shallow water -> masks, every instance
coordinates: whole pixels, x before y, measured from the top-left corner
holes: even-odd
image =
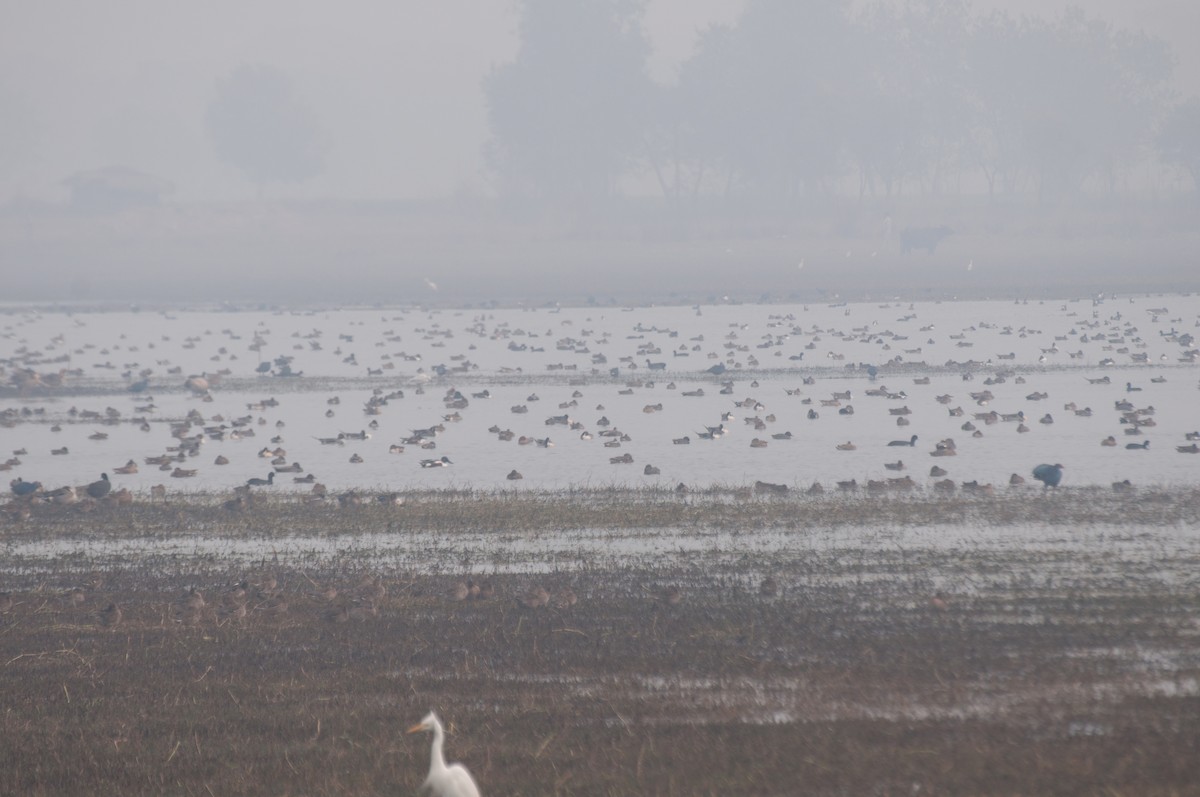
[[[1196,483],[1200,457],[1175,451],[1200,424],[1197,365],[1178,336],[1197,331],[1200,298],[1191,295],[1031,303],[985,302],[433,310],[405,308],[312,311],[40,313],[12,307],[3,322],[0,357],[45,373],[78,368],[66,383],[83,393],[5,398],[0,409],[44,411],[3,430],[4,449],[27,449],[10,474],[54,486],[86,483],[107,471],[116,485],[142,492],[161,482],[173,491],[229,489],[272,470],[260,449],[278,447],[329,488],[555,489],[587,485],[741,484],[761,480],[797,486],[908,475],[927,485],[933,464],[947,469],[951,478],[1001,484],[1045,461],[1065,464],[1064,485],[1102,485],[1128,478],[1136,485]],[[254,437],[205,441],[200,454],[178,465],[198,473],[182,480],[143,462],[174,444],[168,420],[181,420],[191,409],[200,412],[210,427],[249,416]],[[1154,425],[1131,437],[1114,404],[1122,400],[1153,410]],[[228,372],[207,403],[180,388],[187,374]],[[975,412],[1025,413],[1028,433],[1017,432],[1018,422],[974,422],[982,437],[960,428]],[[415,429],[444,424],[431,449],[406,444],[403,454],[388,453]],[[257,375],[255,366],[285,355],[302,378]],[[453,388],[470,399],[459,421],[448,421],[444,397]],[[375,393],[404,392],[374,416],[363,413],[365,402]],[[499,441],[491,426],[552,443],[550,447]],[[601,416],[630,437],[618,447],[603,446]],[[119,411],[121,421],[109,425],[70,414],[72,410]],[[151,370],[149,391],[133,397],[123,389],[143,369]],[[316,439],[368,430],[368,439],[324,446]],[[931,458],[936,440],[955,439],[958,457]],[[699,440],[696,433],[723,422],[729,433],[717,440]],[[566,414],[594,437],[545,420]],[[286,472],[272,489],[308,490]],[[421,468],[419,462],[447,455],[451,468]],[[847,389],[853,398],[837,407],[820,404]],[[133,476],[112,473],[132,458],[141,470]],[[971,400],[971,390],[995,394],[985,405]],[[884,385],[898,400],[864,395]],[[1004,383],[985,386],[985,378],[1008,370]],[[896,425],[900,407],[909,408],[909,426]],[[917,434],[916,447],[886,446]],[[1149,439],[1149,450],[1128,450],[1125,444]],[[633,464],[610,464],[610,458],[627,453]],[[729,369],[722,377],[705,372],[718,363]],[[249,408],[271,396],[278,407]],[[757,416],[766,426],[757,431],[745,421]],[[874,382],[866,374],[867,364],[880,368]],[[644,475],[646,464],[660,468],[661,475]],[[1091,418],[1064,408],[1093,409]],[[1088,383],[1107,374],[1111,385]],[[504,479],[515,468],[524,480]],[[1099,445],[1112,434],[1116,447]],[[904,471],[884,469],[900,460]],[[737,406],[749,398],[762,406]]]

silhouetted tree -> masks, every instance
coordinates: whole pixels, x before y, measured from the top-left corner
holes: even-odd
[[[242,172],[260,188],[267,182],[299,182],[315,176],[323,167],[327,147],[314,116],[295,96],[289,78],[276,68],[260,65],[244,65],[217,83],[217,96],[208,107],[207,122],[209,135],[219,157]]]
[[[858,21],[861,46],[856,50],[860,67],[847,75],[852,118],[845,131],[847,152],[860,169],[860,192],[874,191],[877,180],[889,196],[906,179],[925,181],[930,189],[938,190],[944,170],[960,167],[969,129],[969,93],[965,54],[969,12],[963,0],[935,0],[918,6],[875,5]]]
[[[1049,21],[1033,17],[973,16],[967,0],[918,0],[857,6],[849,0],[748,0],[737,23],[705,30],[673,87],[655,87],[646,75],[647,44],[640,27],[641,0],[520,0],[521,48],[514,62],[494,69],[485,82],[492,137],[488,156],[504,191],[556,198],[605,196],[614,192],[619,179],[640,166],[652,173],[669,202],[708,193],[784,205],[798,197],[830,194],[848,176],[858,175],[859,194],[899,194],[911,186],[937,193],[948,175],[981,169],[992,194],[1034,186],[1041,196],[1070,195],[1098,177],[1114,191],[1121,172],[1143,158],[1166,98],[1173,60],[1163,41],[1114,28],[1075,9]],[[1189,168],[1187,136],[1164,126],[1160,150]]]
[[[644,149],[644,136],[652,85],[645,68],[649,47],[641,28],[642,3],[635,0],[521,0],[519,22],[520,49],[515,61],[495,68],[484,80],[491,135],[487,156],[504,192],[558,198],[602,197],[615,192],[617,181]]]
[[[1016,23],[1005,15],[995,14],[979,26],[972,49],[972,85],[978,104],[977,120],[984,133],[975,135],[978,156],[986,172],[1011,174],[1026,168],[1036,177],[1039,195],[1075,193],[1089,176],[1101,176],[1112,185],[1120,168],[1133,162],[1148,139],[1164,98],[1172,66],[1169,52],[1162,41],[1114,29],[1076,9],[1051,22],[1027,17]]]
[[[736,123],[734,134],[719,133],[729,161],[754,193],[778,199],[792,197],[827,186],[825,182],[843,169],[839,156],[848,117],[848,90],[858,65],[853,56],[855,33],[846,14],[847,4],[839,0],[813,0],[801,3],[790,0],[750,0],[728,40],[704,39],[702,47],[718,45],[728,83],[718,96],[727,105],[719,115],[707,114],[725,126]]]
[[[1185,102],[1174,107],[1167,114],[1158,132],[1156,144],[1161,157],[1165,162],[1179,167],[1190,176],[1194,192],[1200,193],[1200,98],[1192,97]]]
[[[701,34],[696,54],[681,66],[679,78],[675,85],[660,90],[652,109],[647,137],[647,159],[667,199],[689,198],[694,201],[703,193],[728,194],[738,173],[734,157],[737,140],[744,130],[736,112],[737,87],[727,66],[732,57],[729,52],[733,30],[727,26],[712,26]]]

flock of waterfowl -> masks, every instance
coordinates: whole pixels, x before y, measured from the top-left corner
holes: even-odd
[[[191,489],[236,490],[235,506],[253,491],[288,489],[354,504],[360,492],[384,492],[386,501],[400,502],[396,490],[457,485],[551,487],[579,484],[755,485],[760,493],[796,486],[823,493],[822,481],[845,490],[978,489],[1035,478],[1051,486],[1063,481],[1061,466],[1050,479],[1031,470],[1039,461],[1067,463],[1068,484],[1102,483],[1095,447],[1143,453],[1141,463],[1109,465],[1112,483],[1186,481],[1194,471],[1165,462],[1149,435],[1171,429],[1162,451],[1200,454],[1194,410],[1200,301],[1191,296],[1033,303],[1011,302],[797,306],[743,305],[649,308],[428,309],[215,313],[13,313],[4,325],[0,376],[7,385],[0,421],[16,445],[0,469],[13,471],[12,495],[24,503],[128,502],[136,494],[157,498]],[[917,457],[961,457],[957,482],[942,459],[926,472]],[[448,473],[436,482],[416,476],[421,471]]]

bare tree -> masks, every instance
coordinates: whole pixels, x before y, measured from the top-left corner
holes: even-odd
[[[619,177],[629,169],[641,146],[652,86],[645,67],[649,46],[641,28],[642,3],[626,0],[523,0],[520,7],[520,48],[515,61],[495,68],[484,82],[491,134],[488,157],[505,193],[578,200],[613,195]]]
[[[217,95],[208,108],[207,123],[210,138],[219,157],[239,170],[260,188],[269,182],[300,182],[319,174],[323,167],[327,146],[315,117],[295,95],[289,77],[277,69],[262,65],[244,65],[217,83]]]
[[[1161,158],[1167,163],[1177,166],[1190,176],[1194,192],[1200,195],[1200,98],[1192,97],[1185,102],[1174,107],[1167,114],[1158,132],[1156,143]]]

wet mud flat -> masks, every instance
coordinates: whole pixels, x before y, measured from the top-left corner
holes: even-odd
[[[121,506],[42,506],[2,524],[0,644],[0,794],[252,794],[337,795],[414,792],[428,768],[428,740],[402,731],[434,707],[449,726],[447,758],[466,762],[487,794],[1198,794],[1200,790],[1200,507],[1196,490],[1076,491],[954,495],[780,497],[716,488],[682,496],[660,491],[590,490],[571,494],[423,493],[351,507],[278,498],[230,510],[218,495]]]

